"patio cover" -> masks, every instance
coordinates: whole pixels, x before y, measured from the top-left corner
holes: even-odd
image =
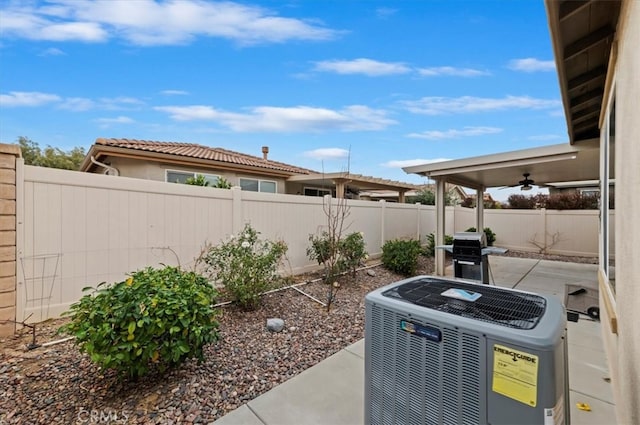
[[[482,199],[485,189],[491,187],[510,186],[518,183],[523,177],[523,173],[529,173],[536,185],[552,185],[555,183],[582,180],[599,180],[599,155],[598,140],[594,139],[576,144],[562,144],[461,159],[402,168],[406,172],[426,176],[436,181],[436,206],[437,210],[436,229],[436,245],[444,245],[445,214],[444,193],[446,181],[477,190],[477,199]],[[440,250],[436,250],[436,274],[444,275],[444,253]],[[483,229],[483,203],[479,202],[476,208],[476,229]]]
[[[344,198],[345,191],[347,186],[356,188],[359,190],[386,190],[398,192],[398,202],[403,203],[405,193],[410,190],[419,189],[418,185],[357,174],[353,174],[348,172],[336,172],[332,173],[301,175],[290,176],[286,181],[293,182],[299,182],[311,185],[323,186],[330,182],[336,186],[336,198]]]

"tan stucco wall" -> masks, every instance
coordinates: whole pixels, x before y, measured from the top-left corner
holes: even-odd
[[[640,149],[640,0],[626,0],[623,5],[619,23],[619,36],[615,79],[616,103],[616,162],[615,167],[616,189],[616,235],[615,239],[616,257],[616,311],[618,318],[618,340],[608,346],[613,369],[618,372],[613,377],[616,396],[616,408],[619,424],[640,424],[640,220]],[[613,339],[610,335],[605,335],[605,341]],[[607,333],[608,327],[603,325],[603,331]]]
[[[16,145],[0,144],[0,336],[12,335],[16,327],[15,323],[17,306],[16,293],[16,193],[16,159],[20,157],[20,148]]]
[[[233,185],[239,185],[239,178],[257,178],[267,180],[276,181],[278,193],[286,193],[285,180],[281,178],[277,178],[267,175],[259,175],[247,173],[237,173],[221,170],[165,164],[157,162],[148,162],[127,158],[111,157],[103,161],[108,163],[113,167],[118,169],[120,176],[138,178],[157,181],[165,181],[166,170],[186,171],[198,173],[218,175],[223,177]]]

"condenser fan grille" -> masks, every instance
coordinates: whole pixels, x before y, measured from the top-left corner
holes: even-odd
[[[420,278],[404,284],[384,292],[383,296],[399,299],[413,304],[459,316],[470,318],[507,327],[526,330],[535,328],[546,309],[546,300],[542,297],[531,294],[516,293],[493,287],[481,285],[473,285],[462,282],[449,281],[432,278]],[[441,294],[450,289],[458,289],[473,293],[482,294],[476,301],[464,301],[446,296]]]

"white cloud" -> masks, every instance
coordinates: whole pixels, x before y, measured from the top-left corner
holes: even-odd
[[[54,94],[38,92],[24,92],[12,91],[7,94],[0,94],[0,104],[4,107],[34,107],[44,105],[50,103],[58,102],[62,99]]]
[[[348,158],[349,154],[349,151],[344,149],[338,148],[322,148],[309,151],[303,152],[303,156],[315,159],[322,160],[331,160]]]
[[[84,98],[68,98],[63,101],[59,107],[62,109],[79,112],[84,111],[90,110],[96,108],[96,102],[90,99]]]
[[[63,56],[67,54],[63,51],[57,48],[48,48],[41,53],[40,56]]]
[[[161,91],[161,94],[169,96],[178,95],[178,96],[182,95],[186,95],[190,94],[186,91],[180,90],[172,90],[168,89],[170,90],[165,90]]]
[[[276,43],[291,40],[329,40],[337,37],[341,32],[326,28],[315,21],[277,16],[275,12],[265,8],[226,1],[174,0],[161,1],[149,0],[123,1],[99,0],[95,1],[77,0],[53,0],[38,8],[29,3],[12,2],[1,9],[0,31],[3,35],[37,40],[99,42],[118,37],[137,45],[168,45],[188,43],[197,37],[217,37],[233,40],[241,44]]]
[[[398,160],[392,160],[379,165],[390,168],[401,168],[413,166],[429,164],[439,162],[448,161],[451,159],[445,158],[436,158],[434,159],[420,159]]]
[[[315,71],[328,72],[332,72],[340,74],[361,74],[369,76],[379,76],[401,74],[409,73],[412,70],[403,63],[395,62],[382,62],[364,58],[359,58],[352,60],[332,60],[315,62]]]
[[[400,103],[409,111],[418,114],[435,115],[451,113],[466,113],[483,112],[510,109],[552,109],[562,105],[559,100],[549,99],[540,99],[527,96],[507,96],[503,98],[484,98],[468,96],[454,98],[448,97],[424,97],[415,101],[405,101]]]
[[[525,58],[521,59],[516,59],[509,61],[508,68],[513,70],[527,72],[538,72],[555,71],[556,68],[554,60],[549,60],[545,61],[534,58]]]
[[[419,133],[411,133],[407,135],[407,137],[416,138],[420,138],[430,140],[436,140],[451,139],[463,137],[479,136],[483,135],[500,133],[504,129],[493,127],[465,127],[461,130],[455,129],[451,129],[444,131],[426,131]]]
[[[94,120],[97,122],[101,124],[131,124],[135,122],[134,120],[128,117],[124,116],[119,116],[115,118],[101,118]]]
[[[378,18],[380,18],[384,19],[397,13],[397,9],[390,8],[386,7],[380,7],[375,10],[375,12]]]
[[[383,129],[397,122],[386,117],[386,112],[359,105],[353,105],[337,110],[304,106],[288,107],[282,107],[262,106],[253,108],[247,113],[229,112],[202,105],[193,105],[191,106],[173,106],[155,107],[156,110],[168,113],[171,118],[177,121],[193,121],[198,120],[211,121],[239,132],[273,132],[336,131],[371,131]]]
[[[121,97],[109,98],[99,98],[99,106],[101,109],[112,110],[126,110],[137,109],[145,103],[138,99],[130,97],[120,96]]]
[[[468,77],[485,76],[491,74],[487,71],[468,68],[457,68],[449,66],[440,66],[442,67],[437,67],[421,68],[417,70],[420,75],[429,77],[432,76],[445,76]]]

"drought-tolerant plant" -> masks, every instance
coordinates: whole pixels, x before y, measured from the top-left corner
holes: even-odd
[[[231,189],[232,185],[223,177],[219,177],[216,183],[213,187],[215,188],[226,189]]]
[[[206,179],[204,175],[200,174],[199,174],[194,177],[189,177],[185,180],[185,184],[206,187],[204,186],[209,186],[210,182]]]
[[[394,272],[407,276],[411,276],[415,275],[417,268],[418,258],[422,250],[419,240],[412,239],[404,240],[398,239],[386,241],[382,248],[383,253],[382,258],[383,265],[388,269]]]
[[[364,238],[364,234],[361,232],[353,232],[340,241],[340,248],[341,260],[340,258],[341,268],[345,271],[349,271],[354,279],[355,277],[357,268],[362,262],[368,258],[368,252],[367,254]]]
[[[343,238],[338,239],[334,237],[324,230],[320,235],[309,235],[310,246],[306,250],[308,258],[315,261],[324,267],[325,273],[325,282],[332,283],[341,274],[347,271],[355,278],[357,268],[362,262],[368,258],[365,245],[364,236],[363,232],[355,232],[350,234]]]
[[[245,309],[250,310],[257,308],[260,303],[260,295],[264,292],[273,288],[279,279],[278,268],[287,250],[287,245],[282,241],[259,240],[259,233],[247,223],[243,230],[238,234],[216,246],[210,248],[203,258],[207,271],[212,279],[222,284],[235,302]]]
[[[426,256],[433,257],[435,254],[435,237],[434,233],[427,234],[427,241],[426,245],[424,249],[424,253]],[[453,236],[449,235],[444,235],[444,245],[449,245],[453,244]]]
[[[496,235],[495,234],[489,227],[485,227],[483,230],[485,234],[488,246],[493,246],[494,243],[496,239]],[[477,232],[476,227],[471,227],[466,230],[466,232]]]
[[[64,314],[71,316],[71,321],[60,328],[61,332],[73,335],[81,351],[86,352],[95,363],[106,369],[113,369],[131,378],[142,376],[155,369],[162,371],[180,364],[189,357],[203,358],[203,346],[216,340],[218,324],[212,305],[217,294],[215,290],[203,276],[168,266],[161,269],[149,268],[132,273],[126,280],[110,285],[101,284],[96,288],[84,288],[93,292],[84,296]]]

